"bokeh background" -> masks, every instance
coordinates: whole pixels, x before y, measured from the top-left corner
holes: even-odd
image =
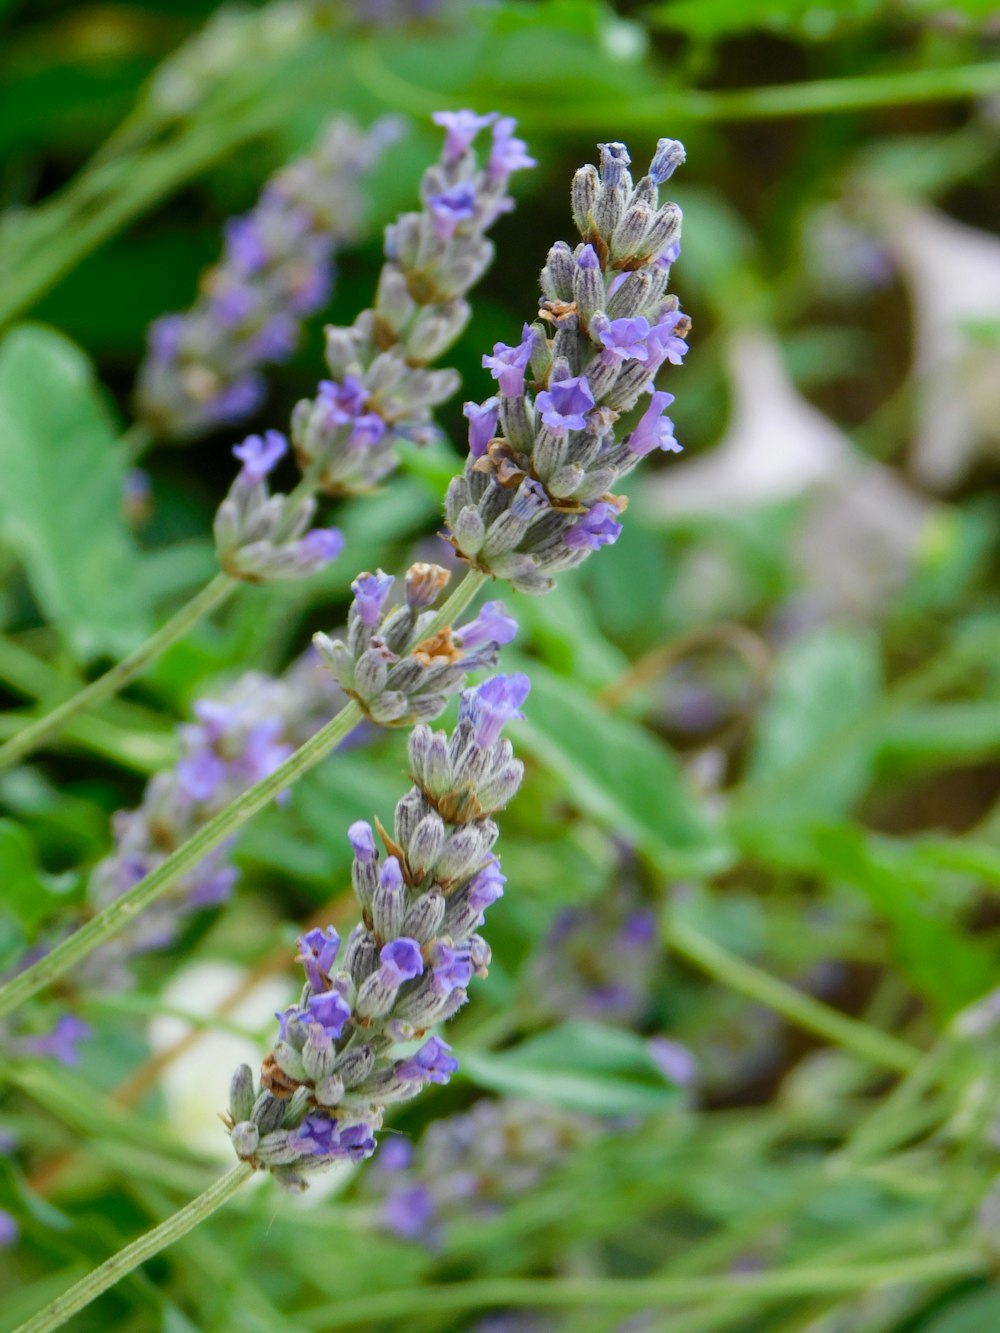
[[[688,159],[669,185],[686,218],[672,284],[693,321],[690,356],[669,381],[683,451],[632,477],[625,535],[545,600],[515,599],[534,698],[517,740],[530,780],[503,825],[507,894],[490,919],[494,967],[453,1029],[463,1074],[398,1115],[376,1162],[295,1204],[258,1189],[76,1319],[74,1329],[462,1329],[877,1330],[972,1333],[1000,1325],[997,1072],[1000,965],[1000,600],[996,581],[1000,419],[1000,17],[976,0],[664,0],[659,4],[499,3],[27,4],[6,0],[1,22],[0,321],[56,328],[90,358],[115,465],[123,469],[148,324],[191,303],[200,271],[219,256],[223,221],[251,207],[267,175],[307,148],[331,114],[403,116],[406,131],[366,182],[362,236],[340,253],[335,293],[246,425],[143,450],[145,485],[108,524],[129,528],[142,613],[161,619],[215,571],[210,520],[232,477],[231,445],[247,431],[281,427],[323,374],[323,322],[350,323],[374,291],[384,225],[412,201],[439,141],[429,113],[464,106],[516,116],[538,165],[516,179],[517,208],[495,228],[497,253],[454,357],[464,388],[438,415],[445,435],[374,497],[337,512],[349,548],[330,572],[293,588],[255,589],[167,654],[126,697],[0,781],[0,960],[7,968],[80,907],[91,867],[109,850],[111,813],[137,805],[149,775],[171,763],[194,700],[223,691],[246,670],[281,673],[317,631],[341,624],[355,571],[439,556],[440,496],[465,447],[461,402],[491,391],[481,355],[535,314],[538,272],[554,239],[572,240],[568,181],[601,140],[625,140],[641,172],[661,135],[684,139]],[[11,1221],[0,1259],[9,1326],[210,1181],[231,1149],[217,1122],[231,1066],[264,1047],[272,1013],[292,992],[296,926],[324,906],[349,925],[347,823],[392,809],[406,759],[392,734],[333,758],[239,839],[240,891],[224,911],[199,914],[169,951],[147,958],[127,995],[68,985],[51,1000],[90,1025],[76,1066],[12,1057],[1,1093],[0,1207]],[[50,514],[58,544],[4,502],[2,470],[16,454],[0,404],[0,677],[11,735],[25,706],[106,664],[120,629],[101,639],[107,588],[59,602],[74,543],[103,541],[68,505]]]

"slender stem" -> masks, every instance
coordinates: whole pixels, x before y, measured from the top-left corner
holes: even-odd
[[[90,708],[110,698],[123,688],[184,634],[227,600],[239,585],[239,581],[221,572],[183,606],[176,614],[142,644],[105,673],[51,711],[25,727],[0,748],[0,769],[17,762],[41,744],[55,736],[69,721]]]
[[[240,795],[130,890],[118,898],[42,958],[0,987],[0,1017],[9,1013],[40,990],[49,985],[98,947],[124,929],[134,918],[270,802],[278,793],[311,769],[352,731],[362,717],[361,709],[353,700],[269,775]],[[439,610],[428,632],[428,636],[454,620],[471,601],[488,576],[478,571],[470,571]]]
[[[46,1333],[61,1326],[74,1314],[87,1306],[98,1296],[140,1265],[185,1235],[224,1204],[254,1172],[248,1163],[240,1163],[184,1208],[113,1256],[18,1328],[14,1333]]]
[[[852,1051],[861,1058],[905,1074],[910,1073],[922,1059],[922,1053],[905,1042],[842,1013],[774,977],[727,950],[687,923],[675,918],[667,924],[667,940],[674,950],[725,985],[780,1013],[796,1026]]]
[[[445,627],[453,624],[458,617],[471,603],[490,575],[480,571],[470,569],[439,609],[429,627],[421,632],[422,638],[432,638]]]
[[[753,1304],[822,1293],[857,1292],[904,1283],[923,1283],[953,1280],[985,1271],[988,1266],[985,1256],[970,1248],[930,1251],[882,1263],[819,1267],[795,1267],[755,1273],[684,1278],[494,1278],[443,1285],[376,1292],[308,1310],[296,1316],[298,1327],[328,1330],[375,1320],[403,1319],[418,1308],[423,1316],[477,1308],[514,1306],[672,1309],[677,1302],[740,1303]]]
[[[243,793],[206,824],[128,892],[119,897],[41,959],[0,987],[0,1015],[6,1014],[41,989],[50,984],[99,946],[121,931],[177,881],[271,801],[280,792],[316,764],[353,730],[362,717],[358,704],[351,702],[269,775]]]

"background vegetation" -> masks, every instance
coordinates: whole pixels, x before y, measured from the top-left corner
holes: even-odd
[[[355,571],[433,555],[443,489],[465,446],[460,398],[487,395],[482,353],[536,310],[538,270],[553,239],[571,237],[567,183],[598,140],[623,139],[643,164],[661,134],[684,139],[689,160],[671,184],[686,219],[674,283],[695,326],[672,413],[685,451],[634,483],[624,537],[545,600],[515,598],[522,634],[506,663],[528,658],[535,691],[515,739],[530,776],[503,823],[507,893],[492,916],[493,969],[453,1028],[462,1073],[397,1116],[392,1127],[419,1146],[427,1126],[494,1098],[475,1139],[495,1155],[418,1241],[391,1234],[379,1161],[298,1203],[255,1189],[74,1320],[78,1330],[411,1328],[841,1330],[971,1333],[1000,1325],[998,1154],[1000,923],[1000,600],[996,583],[1000,398],[999,27],[991,5],[970,0],[678,0],[611,6],[576,0],[421,7],[278,4],[229,12],[207,3],[7,4],[3,3],[0,320],[16,329],[0,347],[0,684],[7,695],[1,735],[129,647],[215,571],[210,519],[231,478],[233,431],[145,454],[150,501],[118,517],[133,382],[150,320],[190,303],[199,270],[218,255],[223,220],[250,207],[266,174],[306,147],[333,111],[410,118],[368,187],[365,239],[342,255],[335,296],[247,429],[279,426],[322,375],[322,322],[348,323],[371,296],[385,222],[412,203],[420,172],[437,152],[429,112],[459,105],[516,115],[539,167],[523,175],[456,359],[465,389],[439,416],[452,443],[413,457],[379,495],[340,512],[348,549],[329,573],[293,587],[253,588],[170,651],[124,697],[73,726],[57,747],[0,776],[0,965],[7,969],[81,903],[90,869],[110,847],[110,814],[137,805],[148,776],[171,762],[192,703],[248,669],[276,672],[342,618]],[[313,914],[349,923],[347,823],[390,810],[400,792],[403,738],[389,733],[328,761],[238,840],[241,889],[224,911],[202,913],[125,995],[59,993],[94,1029],[75,1069],[11,1050],[3,1065],[0,1204],[20,1231],[0,1252],[6,1328],[208,1184],[231,1149],[216,1123],[232,1064],[259,1049],[293,986],[294,935]],[[631,955],[618,938],[624,920],[652,912],[657,934]],[[616,1007],[603,991],[625,982],[631,996]]]

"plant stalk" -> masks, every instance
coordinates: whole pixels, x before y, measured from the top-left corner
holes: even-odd
[[[247,1163],[240,1163],[203,1193],[174,1215],[114,1255],[17,1329],[14,1333],[44,1333],[62,1326],[67,1320],[140,1265],[185,1235],[224,1204],[253,1173],[254,1168]]]
[[[12,765],[61,731],[65,725],[80,714],[114,696],[192,628],[229,598],[239,585],[240,581],[220,572],[142,644],[102,675],[46,714],[26,726],[0,747],[0,769]]]

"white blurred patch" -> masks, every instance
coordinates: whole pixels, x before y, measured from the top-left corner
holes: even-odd
[[[258,1045],[233,1033],[202,1029],[191,1046],[166,1066],[159,1079],[171,1125],[192,1147],[230,1163],[234,1154],[218,1116],[228,1108],[230,1079],[238,1064],[246,1063],[257,1072],[264,1052]],[[164,1003],[202,1017],[209,1014],[244,982],[248,972],[230,963],[210,960],[185,967],[173,977],[163,994]],[[266,1027],[276,1012],[293,1001],[292,986],[287,978],[266,978],[253,987],[226,1018],[251,1030]],[[178,1018],[160,1015],[151,1020],[148,1031],[150,1044],[155,1054],[164,1052],[192,1031],[191,1025]]]
[[[803,496],[807,497],[806,513],[795,538],[794,553],[805,595],[814,611],[824,616],[848,613],[865,617],[877,614],[911,570],[932,506],[888,468],[860,454],[836,425],[799,395],[784,368],[776,341],[768,334],[757,331],[732,334],[726,355],[733,391],[732,421],[720,443],[692,460],[673,463],[645,485],[645,498],[655,513],[670,515],[725,515]]]
[[[202,1030],[191,1046],[165,1067],[159,1080],[171,1126],[192,1147],[229,1164],[236,1159],[219,1117],[228,1107],[230,1079],[238,1064],[247,1063],[257,1076],[266,1047],[229,1032]],[[198,962],[179,971],[161,996],[166,1004],[204,1017],[246,982],[248,971],[226,961]],[[234,1023],[253,1030],[276,1028],[275,1014],[297,1000],[300,989],[287,977],[268,977],[255,984],[226,1017]],[[310,1178],[310,1187],[304,1194],[286,1196],[305,1207],[312,1206],[340,1191],[356,1168],[349,1162]],[[191,1025],[178,1018],[160,1015],[151,1021],[148,1033],[150,1044],[155,1054],[166,1051],[192,1031]],[[263,1182],[263,1172],[252,1179]]]
[[[723,514],[795,497],[819,481],[830,478],[850,461],[853,452],[848,441],[832,422],[798,395],[786,375],[775,340],[764,332],[738,332],[730,338],[725,358],[733,392],[733,409],[730,424],[722,440],[708,452],[673,464],[645,485],[658,512],[670,514]]]
[[[875,200],[886,246],[897,263],[911,292],[915,325],[915,371],[918,378],[918,416],[913,453],[913,468],[920,481],[935,491],[948,491],[961,481],[978,455],[1000,448],[1000,345],[975,335],[975,324],[1000,324],[1000,240],[926,207],[883,198]]]

